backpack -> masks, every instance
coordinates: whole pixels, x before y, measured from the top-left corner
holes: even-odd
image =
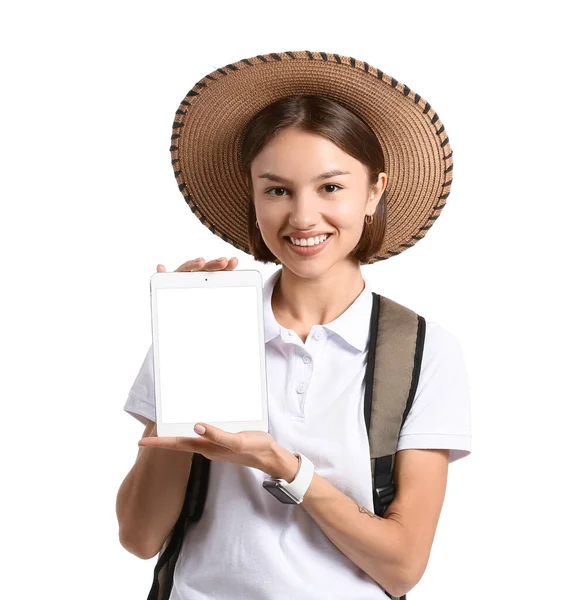
[[[408,308],[382,295],[372,292],[373,301],[370,322],[370,337],[365,378],[364,415],[370,446],[371,470],[373,477],[373,498],[375,514],[382,517],[395,495],[395,485],[393,481],[393,467],[400,431],[411,408],[418,383],[424,344],[426,323],[424,318]],[[147,600],[168,600],[173,586],[174,571],[187,527],[200,519],[206,501],[211,461],[201,454],[193,452],[191,468],[182,510],[171,533],[162,545],[154,571],[154,579]],[[406,600],[406,595],[397,598],[384,589],[387,596],[393,600]]]

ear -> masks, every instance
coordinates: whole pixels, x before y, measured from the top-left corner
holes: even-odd
[[[373,185],[371,187],[370,197],[367,203],[367,208],[370,209],[365,211],[369,214],[374,214],[377,206],[387,185],[387,176],[385,172],[381,172],[378,176],[377,182]]]

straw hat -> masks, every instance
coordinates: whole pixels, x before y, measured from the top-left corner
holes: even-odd
[[[443,124],[430,104],[404,84],[363,61],[341,55],[306,51],[294,51],[257,56],[226,65],[203,77],[185,96],[175,114],[170,149],[173,168],[179,188],[191,210],[210,231],[238,249],[250,254],[247,229],[248,204],[251,200],[240,164],[241,135],[247,122],[264,107],[284,97],[301,94],[321,95],[338,102],[363,119],[374,132],[384,151],[386,175],[387,229],[380,253],[369,260],[368,264],[399,254],[424,237],[439,215],[450,193],[453,167],[452,151]]]

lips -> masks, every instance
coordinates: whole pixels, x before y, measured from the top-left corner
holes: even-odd
[[[313,236],[308,236],[312,238],[316,237],[320,237],[319,238],[325,235],[327,239],[334,234],[328,233],[323,233],[325,234],[321,234]],[[304,238],[298,238],[293,236],[284,236],[284,239],[287,239],[292,245],[292,242],[291,237],[292,237],[296,240],[299,240]],[[309,247],[307,243],[307,245],[303,247]],[[310,238],[306,238],[304,239],[309,239]]]
[[[315,255],[319,253],[324,250],[331,240],[334,234],[328,234],[324,242],[314,245],[308,246],[310,245],[297,245],[293,244],[289,237],[285,235],[285,239],[293,251],[295,253],[301,256],[310,256]]]

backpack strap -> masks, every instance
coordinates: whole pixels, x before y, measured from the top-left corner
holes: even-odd
[[[364,414],[370,446],[371,471],[373,480],[373,497],[375,514],[382,517],[395,496],[396,489],[393,479],[393,469],[400,432],[414,400],[419,378],[425,337],[425,319],[410,309],[386,297],[373,292],[368,359],[365,378]],[[406,596],[396,597],[384,591],[393,600],[406,600]]]

